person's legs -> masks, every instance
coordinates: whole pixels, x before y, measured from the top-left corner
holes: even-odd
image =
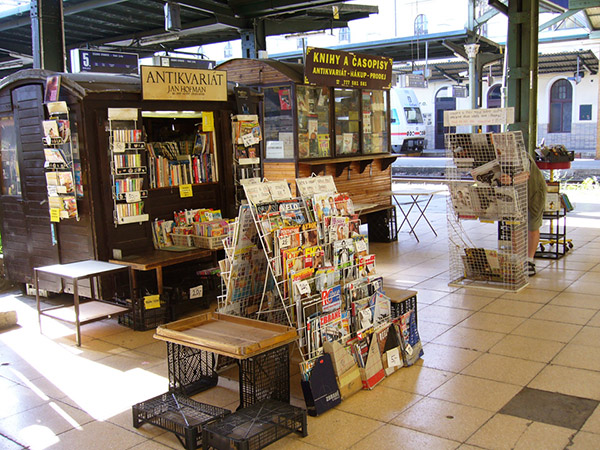
[[[534,258],[539,242],[540,237],[540,233],[539,229],[533,231],[529,230],[528,231],[528,254],[527,252],[528,259],[532,260]]]

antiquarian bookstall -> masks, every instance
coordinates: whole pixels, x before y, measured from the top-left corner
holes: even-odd
[[[392,61],[388,58],[344,52],[327,49],[308,48],[305,66],[271,60],[234,59],[221,64],[218,69],[226,71],[229,81],[256,88],[263,96],[259,112],[264,137],[262,147],[264,178],[271,181],[324,174],[333,176],[339,189],[351,195],[363,220],[368,222],[384,241],[395,240],[395,212],[391,200],[391,165],[397,156],[390,154],[390,106],[389,93]]]
[[[235,216],[231,183],[231,115],[236,112],[234,98],[227,88],[226,72],[221,71],[142,66],[141,76],[55,73],[41,70],[25,70],[5,78],[0,84],[0,141],[2,145],[2,194],[0,198],[4,257],[7,277],[14,282],[33,283],[33,268],[82,260],[125,261],[138,255],[154,255],[149,266],[136,269],[138,297],[162,292],[162,272],[156,268],[192,260],[214,265],[214,248],[208,236],[199,250],[181,244],[192,240],[186,234],[196,221],[212,221],[212,227],[198,226],[201,230],[214,233],[224,229],[220,221]],[[73,292],[71,283],[62,284],[59,278],[40,273],[39,288],[53,292]],[[182,239],[160,234],[176,224],[181,227]],[[79,285],[79,295],[89,296],[89,285],[86,280]],[[180,217],[173,213],[187,212]]]

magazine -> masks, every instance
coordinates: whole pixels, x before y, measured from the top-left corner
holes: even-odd
[[[500,165],[498,159],[493,160],[488,162],[471,170],[471,174],[474,180],[479,184],[490,186],[501,186],[501,176],[502,174]]]

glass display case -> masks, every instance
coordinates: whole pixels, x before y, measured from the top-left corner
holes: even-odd
[[[298,150],[300,159],[307,158],[314,158],[331,157],[331,150],[329,130],[330,104],[329,89],[322,87],[318,87],[297,85],[296,90],[298,121]]]
[[[362,95],[363,142],[362,149],[364,154],[387,152],[389,147],[389,139],[387,113],[388,109],[387,96],[384,90],[363,90]]]
[[[2,195],[22,196],[20,173],[19,175],[19,167],[14,120],[13,116],[0,117],[0,141],[2,168]]]
[[[360,107],[360,90],[354,89],[346,89],[334,88],[335,117],[335,140],[336,156],[358,154],[360,147],[360,119],[359,115]]]
[[[265,145],[265,155],[266,159],[294,159],[294,128],[293,119],[292,96],[293,90],[291,85],[267,87],[261,89],[264,95],[263,100],[264,116],[263,130]]]

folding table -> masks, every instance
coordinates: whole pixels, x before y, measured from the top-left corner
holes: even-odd
[[[396,231],[397,234],[406,223],[410,229],[409,233],[412,233],[417,241],[420,242],[416,233],[415,229],[422,217],[425,220],[435,235],[437,234],[434,228],[426,216],[426,211],[434,195],[445,192],[445,189],[420,187],[406,187],[408,188],[389,192],[396,204],[399,208],[404,218],[401,222]],[[415,222],[410,223],[409,216],[415,205],[419,212]],[[409,197],[405,201],[401,201],[399,197]],[[422,209],[419,203],[426,203]],[[408,207],[407,211],[402,207]]]

